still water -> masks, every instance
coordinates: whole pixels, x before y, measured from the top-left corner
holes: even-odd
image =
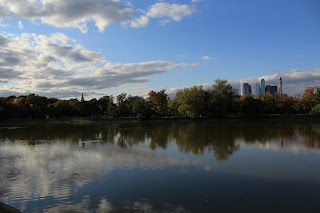
[[[266,121],[256,122],[226,121],[222,122],[212,121],[186,121],[182,122],[133,122],[78,124],[65,123],[61,124],[0,124],[0,200],[24,212],[320,212],[320,124]]]

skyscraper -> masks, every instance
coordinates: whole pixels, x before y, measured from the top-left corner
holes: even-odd
[[[258,83],[256,83],[255,91],[255,95],[258,96],[260,93],[261,95],[260,84]]]
[[[277,92],[277,86],[270,86],[270,94],[273,94]]]
[[[265,89],[266,85],[265,84],[265,80],[263,79],[261,79],[261,94],[265,94]]]
[[[241,96],[245,95],[246,94],[250,94],[249,91],[249,84],[247,83],[241,83]]]
[[[265,88],[265,94],[270,94],[270,85],[266,85]]]
[[[282,79],[280,76],[279,81],[279,93],[281,96],[282,92]]]

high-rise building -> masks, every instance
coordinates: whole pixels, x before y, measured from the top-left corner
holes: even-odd
[[[265,80],[263,79],[261,79],[261,94],[265,94],[266,89]]]
[[[258,83],[256,83],[255,91],[255,95],[258,96],[260,93],[261,95],[260,84]]]
[[[277,92],[277,86],[270,86],[270,94],[273,94]]]
[[[279,81],[279,93],[281,96],[282,92],[282,79],[280,76]]]
[[[249,89],[250,85],[247,83],[241,83],[241,96],[242,96],[246,94],[250,94],[250,90]]]
[[[265,88],[265,94],[270,94],[270,85],[266,85]]]

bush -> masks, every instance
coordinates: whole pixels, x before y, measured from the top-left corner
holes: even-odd
[[[243,116],[248,119],[253,119],[262,118],[264,115],[264,105],[262,101],[258,99],[254,99],[253,97],[249,95],[244,95],[246,96],[242,96],[240,100],[241,101],[241,105],[240,110]]]
[[[7,119],[7,114],[6,110],[2,107],[0,107],[0,120],[4,120]]]
[[[311,114],[315,116],[316,117],[320,117],[320,104],[319,104],[315,106],[311,109]]]

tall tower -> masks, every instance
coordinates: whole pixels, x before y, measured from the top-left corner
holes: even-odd
[[[261,91],[259,83],[256,83],[255,91],[255,95],[257,96],[262,93],[261,92]]]
[[[263,79],[261,79],[261,94],[265,95],[263,94],[265,94],[265,89],[266,85],[265,84],[265,80]]]
[[[280,76],[279,81],[279,94],[282,95],[282,79]]]
[[[250,92],[249,87],[250,85],[247,83],[241,83],[241,96],[245,95],[246,94],[250,94],[250,93],[249,90]]]

